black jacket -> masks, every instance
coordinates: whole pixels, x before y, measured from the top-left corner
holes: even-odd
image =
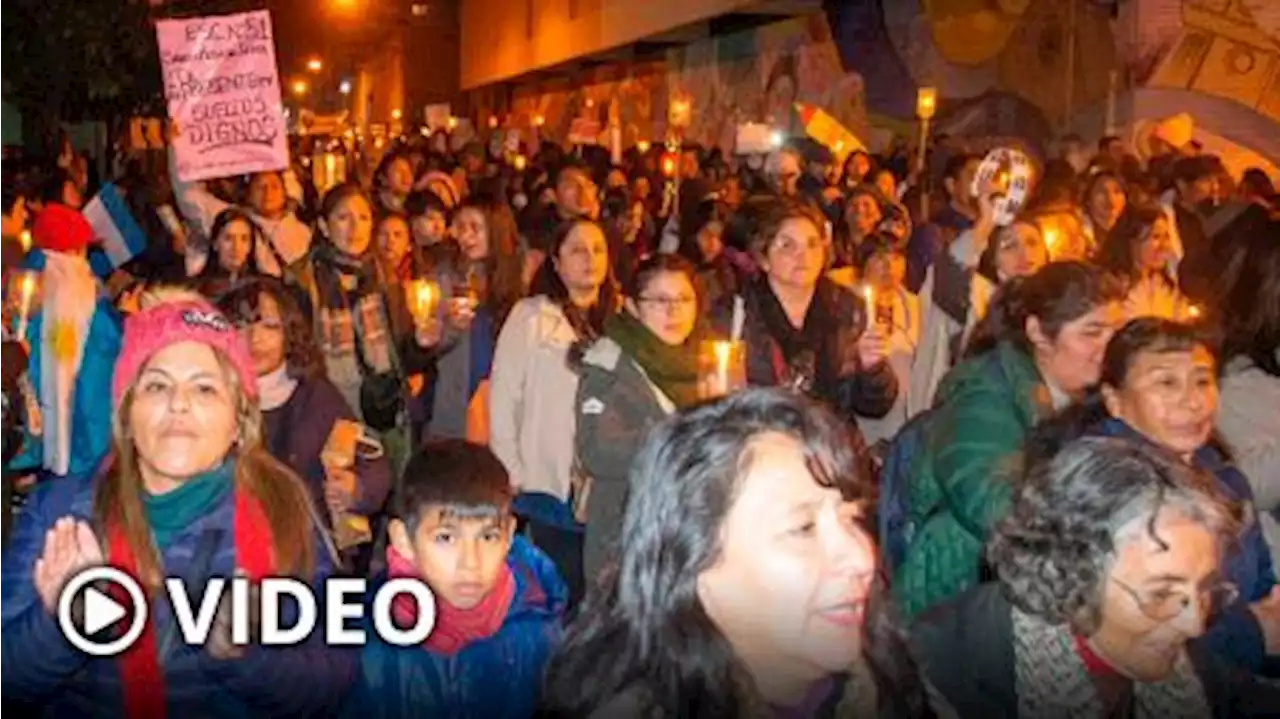
[[[930,610],[920,616],[912,631],[913,650],[928,680],[962,719],[1017,719],[1018,699],[1016,694],[1014,642],[1011,606],[998,584],[988,583],[970,590],[952,602]],[[1199,676],[1215,718],[1280,716],[1280,690],[1260,684],[1250,676],[1224,665],[1196,642],[1188,644],[1189,657]]]

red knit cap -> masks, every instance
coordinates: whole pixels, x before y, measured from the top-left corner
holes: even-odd
[[[143,368],[154,355],[173,344],[190,341],[204,344],[221,353],[230,363],[238,375],[241,387],[250,399],[256,401],[258,389],[253,363],[246,344],[234,326],[214,306],[203,300],[184,300],[162,303],[131,315],[125,322],[121,350],[115,365],[112,387],[113,402],[117,405]]]
[[[80,212],[62,204],[50,203],[36,216],[32,231],[34,245],[43,250],[64,253],[82,252],[91,244],[95,236],[94,230]]]

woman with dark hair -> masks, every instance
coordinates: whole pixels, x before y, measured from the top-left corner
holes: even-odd
[[[731,212],[727,206],[714,199],[707,199],[689,208],[689,212],[679,221],[680,237],[679,254],[697,268],[700,310],[704,311],[719,304],[723,297],[736,295],[744,282],[744,274],[726,250],[724,235]]]
[[[405,201],[414,189],[414,169],[409,157],[405,154],[398,152],[391,152],[383,157],[374,173],[374,187],[376,208],[380,214],[391,212],[402,212],[406,210]]]
[[[1098,249],[1097,261],[1100,266],[1122,280],[1127,288],[1126,311],[1130,318],[1152,316],[1179,320],[1191,318],[1191,305],[1178,289],[1177,281],[1171,274],[1173,251],[1170,220],[1159,207],[1138,207],[1127,210]]]
[[[741,295],[725,297],[713,315],[719,335],[729,336],[735,307],[741,297],[748,383],[755,385],[793,387],[829,403],[838,413],[852,421],[856,416],[883,417],[891,409],[899,391],[892,369],[886,364],[886,337],[870,322],[864,301],[824,276],[828,246],[822,235],[823,220],[816,210],[805,204],[783,200],[762,208],[751,239],[751,251],[763,270],[761,276],[744,285]]]
[[[604,574],[549,667],[543,706],[549,716],[928,717],[934,712],[890,612],[878,573],[876,547],[865,522],[875,489],[856,434],[826,408],[787,390],[751,389],[673,416],[649,435],[630,469],[630,494],[623,519],[617,566]]]
[[[217,215],[212,227],[211,257],[195,280],[202,294],[215,300],[246,279],[262,275],[256,259],[258,242],[265,242],[261,230],[247,213],[235,207],[229,207]]]
[[[647,431],[670,413],[698,402],[698,344],[692,340],[699,315],[694,267],[677,255],[656,255],[641,263],[631,283],[624,286],[623,310],[605,319],[602,338],[583,349],[577,399],[576,453],[579,464],[592,483],[585,505],[585,570],[588,577],[598,576],[616,540],[626,497],[626,471]]]
[[[416,263],[414,257],[409,219],[403,212],[386,212],[375,221],[374,237],[378,271],[389,291],[402,291],[402,286],[415,276]]]
[[[428,382],[424,390],[428,405],[423,427],[414,434],[415,438],[467,438],[482,444],[489,442],[489,383],[497,338],[508,315],[523,294],[521,254],[513,215],[505,203],[484,194],[469,196],[455,212],[453,230],[458,250],[453,253],[437,252],[438,259],[431,274],[447,301],[439,303],[436,314],[424,326],[417,349],[406,353],[406,364],[415,369],[425,369]]]
[[[1128,204],[1126,184],[1118,174],[1109,170],[1100,170],[1091,174],[1086,180],[1083,196],[1083,228],[1088,241],[1090,255],[1096,253],[1098,248],[1106,244],[1112,231],[1120,220]]]
[[[1221,398],[1216,427],[1230,449],[1236,464],[1251,482],[1259,521],[1273,553],[1273,560],[1280,563],[1280,412],[1276,411],[1280,404],[1280,244],[1275,240],[1280,234],[1280,220],[1265,220],[1220,239],[1230,247],[1235,247],[1223,288],[1218,293],[1218,322],[1223,336]]]
[[[324,358],[314,343],[311,325],[299,307],[293,292],[277,280],[261,278],[250,280],[223,297],[218,304],[227,317],[245,335],[259,388],[259,403],[264,422],[264,445],[272,455],[303,478],[320,515],[327,519],[326,526],[332,530],[333,518],[349,513],[367,517],[380,511],[391,485],[391,470],[380,443],[365,431],[351,466],[334,463],[324,451],[329,443],[358,427],[358,419],[339,391],[325,375]]]
[[[1196,638],[1203,634],[1210,615],[1231,603],[1240,590],[1222,577],[1221,555],[1238,539],[1237,516],[1210,477],[1155,447],[1111,438],[1085,438],[1069,445],[1049,462],[1034,465],[1016,491],[1008,516],[993,528],[987,551],[999,581],[975,589],[922,618],[912,631],[912,642],[929,679],[960,716],[1035,719],[1072,716],[1142,718],[1275,716],[1280,710],[1275,688],[1262,687],[1224,664]]]
[[[606,239],[598,224],[585,218],[565,221],[556,231],[532,289],[532,296],[516,302],[501,330],[494,353],[490,397],[490,446],[507,468],[517,489],[516,510],[526,521],[532,541],[553,558],[569,586],[573,604],[582,596],[585,581],[582,566],[582,526],[575,520],[571,505],[582,489],[574,463],[575,400],[579,378],[568,360],[570,348],[580,342],[592,342],[600,337],[605,320],[617,311],[618,294],[611,277]]]
[[[874,166],[870,156],[866,151],[859,150],[851,153],[844,160],[839,186],[843,191],[850,191],[870,179]]]
[[[1006,472],[1031,429],[1082,396],[1099,379],[1104,349],[1121,320],[1120,290],[1100,270],[1078,263],[1051,263],[1034,275],[1004,286],[971,341],[967,358],[944,376],[923,429],[923,450],[909,468],[908,512],[917,529],[895,574],[895,592],[904,609],[912,615],[958,594],[979,581],[982,547],[990,527],[1004,514],[1011,486]]]
[[[1254,504],[1249,482],[1218,447],[1212,436],[1214,419],[1219,407],[1216,360],[1208,340],[1193,326],[1148,316],[1131,321],[1114,336],[1107,347],[1099,384],[1077,405],[1035,429],[1028,443],[1029,462],[1048,457],[1069,441],[1090,433],[1158,444],[1191,465],[1213,474],[1224,497],[1246,506]],[[1269,598],[1277,583],[1270,550],[1257,523],[1250,521],[1226,557],[1222,575],[1240,589],[1239,601],[1228,607],[1211,623],[1204,641],[1220,656],[1254,673],[1262,670],[1265,656],[1276,654],[1280,643],[1280,599]]]

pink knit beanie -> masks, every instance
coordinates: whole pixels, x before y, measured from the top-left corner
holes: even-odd
[[[179,301],[165,302],[138,312],[126,319],[121,349],[115,365],[112,387],[113,402],[117,405],[148,361],[157,353],[173,344],[190,341],[205,344],[218,351],[227,359],[238,374],[241,386],[249,398],[256,401],[258,394],[256,375],[247,346],[231,322],[211,304],[203,300],[186,299]]]

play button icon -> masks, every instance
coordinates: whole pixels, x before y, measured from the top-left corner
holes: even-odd
[[[117,655],[129,648],[143,633],[147,619],[147,601],[141,586],[129,575],[113,567],[97,567],[82,571],[69,581],[60,594],[58,605],[58,622],[63,635],[77,648],[93,656],[108,657]],[[103,632],[129,617],[129,625],[123,633],[109,632],[103,637]],[[117,600],[118,594],[106,589],[105,585],[114,585],[123,590],[129,600],[127,604]],[[83,611],[79,623],[73,610],[78,599],[82,600]]]

